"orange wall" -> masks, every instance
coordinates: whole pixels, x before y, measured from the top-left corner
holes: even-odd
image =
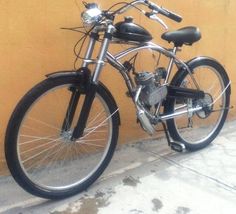
[[[60,27],[69,27],[80,26],[80,14],[83,9],[81,2],[77,0],[79,7],[77,7],[74,0],[59,0],[55,1],[43,0],[38,1],[34,0],[2,0],[0,3],[0,65],[1,69],[0,74],[0,126],[0,170],[3,170],[4,158],[3,152],[4,136],[5,129],[10,115],[19,99],[34,85],[38,82],[43,79],[45,74],[54,71],[71,69],[73,66],[74,57],[72,52],[73,46],[78,39],[79,34],[60,30]],[[193,25],[197,26],[201,29],[203,36],[201,42],[191,47],[186,47],[181,54],[182,58],[186,60],[198,55],[209,55],[215,58],[224,64],[232,80],[233,93],[232,98],[232,104],[235,104],[235,89],[236,47],[235,43],[236,33],[236,24],[235,26],[236,15],[235,11],[236,5],[236,1],[230,0],[177,0],[159,0],[158,3],[171,10],[175,11],[183,16],[185,20],[180,24],[174,23],[165,19],[170,27],[173,29],[189,25]],[[135,114],[131,100],[127,99],[125,95],[126,90],[125,85],[118,73],[109,66],[106,65],[102,78],[105,83],[111,90],[115,97],[120,108],[122,122],[120,142],[125,142],[137,139],[148,137],[136,123]],[[169,45],[159,40],[160,36],[163,31],[159,25],[152,21],[148,20],[143,16],[138,14],[133,11],[129,13],[135,17],[135,21],[143,25],[156,37],[155,42],[159,42],[163,45]],[[104,0],[97,1],[102,7],[106,8],[119,1],[115,0],[108,1]],[[147,57],[139,62],[139,69],[144,68],[148,59]],[[236,111],[232,110],[229,117],[232,118],[236,115]]]

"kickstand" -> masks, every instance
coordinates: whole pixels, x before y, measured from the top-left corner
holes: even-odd
[[[177,152],[184,152],[185,150],[185,146],[184,144],[180,142],[176,142],[172,141],[169,135],[166,125],[162,120],[161,122],[168,142],[168,144],[172,150],[176,151]]]
[[[173,143],[169,135],[166,125],[162,120],[161,122],[166,136],[167,141],[169,146],[171,146],[172,142]]]

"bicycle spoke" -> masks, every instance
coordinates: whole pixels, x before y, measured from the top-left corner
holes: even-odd
[[[97,133],[104,133],[108,132],[104,129],[105,130],[95,130],[92,132]],[[90,132],[88,131],[92,129],[87,129],[83,132]],[[101,125],[101,127],[102,127],[102,126]]]
[[[104,146],[99,145],[87,142],[80,141],[76,141],[79,145],[84,144],[84,145],[88,145],[97,147],[104,148]]]
[[[39,132],[39,129],[33,128],[29,126],[25,125],[22,126],[22,127],[33,131],[37,133]]]
[[[48,127],[56,130],[61,131],[61,129],[59,129],[59,128],[49,124],[40,120],[30,117],[28,119],[32,120],[36,122],[44,125]]]
[[[34,163],[28,168],[26,169],[29,170],[34,167],[35,168],[37,168],[43,164],[48,158],[48,157],[52,157],[51,156],[58,153],[65,145],[61,144],[63,145],[60,145],[58,149],[52,153],[50,153],[50,149],[45,156],[40,160],[39,161]]]
[[[42,144],[38,146],[25,151],[20,154],[23,155],[27,153],[38,149],[47,145],[49,145],[55,142],[54,141],[53,139],[52,141],[45,143]]]
[[[105,123],[103,124],[98,127],[96,126],[88,128],[85,129],[85,132],[90,132],[92,129],[94,132],[99,130],[96,130],[102,128],[107,128],[105,127],[109,124],[107,123]],[[96,129],[96,127],[97,127],[97,128]]]
[[[74,146],[76,153],[76,154],[81,155],[84,153],[80,152],[79,148],[78,150],[77,148],[78,145],[77,144],[72,145]]]
[[[101,114],[105,112],[104,110],[102,111],[101,112],[97,114],[95,118],[88,122],[88,127],[91,125],[93,125],[93,123]]]
[[[57,151],[52,154],[50,154],[50,156],[54,156],[49,163],[48,165],[47,163],[47,168],[49,169],[52,165],[53,167],[53,162],[55,166],[57,164],[58,164],[56,160],[59,160],[60,162],[60,156],[61,158],[60,153],[61,151],[62,153],[62,150],[68,145],[64,144],[61,144],[61,145]]]
[[[56,146],[57,146],[57,144],[52,146],[48,148],[33,156],[32,156],[29,158],[21,162],[24,163],[36,157],[37,157],[47,151],[55,147]],[[59,139],[63,139],[61,137],[57,139],[56,139],[53,141],[51,142],[55,142],[59,140]]]
[[[85,148],[83,144],[80,144],[81,148],[87,153],[91,153],[86,149],[86,146]]]
[[[24,135],[20,135],[20,137],[21,137],[36,138],[33,140],[27,141],[20,143],[19,144],[19,145],[23,145],[28,144],[33,142],[37,142],[41,140],[55,140],[50,137],[56,137],[54,136],[40,137],[34,136]]]
[[[217,79],[210,87],[210,88],[205,91],[210,94],[212,94],[209,92],[213,91],[214,88],[218,88],[216,87],[215,87],[217,83]]]

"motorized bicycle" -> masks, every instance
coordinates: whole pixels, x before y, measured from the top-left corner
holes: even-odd
[[[158,15],[163,15],[177,22],[183,20],[180,16],[148,0],[135,0],[129,3],[122,2],[114,5],[109,9],[101,11],[96,3],[84,3],[86,9],[82,14],[82,20],[86,27],[90,27],[86,34],[90,38],[81,68],[71,71],[62,71],[49,74],[47,78],[31,89],[21,100],[16,107],[10,119],[6,133],[5,146],[6,157],[8,166],[15,180],[27,191],[37,196],[52,199],[64,198],[78,193],[89,187],[103,172],[112,158],[117,142],[120,123],[119,109],[108,88],[99,80],[104,64],[108,63],[117,70],[123,77],[128,89],[127,96],[133,101],[137,114],[137,119],[143,129],[151,136],[156,130],[158,123],[163,125],[169,145],[173,150],[181,152],[185,150],[192,151],[202,149],[211,143],[219,133],[223,126],[229,110],[230,100],[231,83],[223,66],[213,58],[207,57],[197,57],[186,62],[177,57],[177,52],[185,45],[191,45],[201,39],[201,33],[197,27],[187,27],[174,31],[168,31],[162,34],[162,39],[174,45],[170,50],[152,42],[152,35],[144,28],[134,23],[132,17],[126,17],[124,21],[114,24],[116,16],[123,13],[132,8],[136,9],[146,17],[159,23],[167,29],[166,25]],[[135,60],[139,51],[146,49],[151,50],[165,56],[169,61],[167,67],[157,67],[152,72],[144,71],[138,73],[135,69]],[[109,52],[110,43],[129,44],[131,47],[116,54]],[[92,56],[96,42],[101,42],[98,57],[93,60]],[[178,69],[177,73],[170,79],[174,64]],[[92,73],[88,66],[92,64],[96,66]],[[124,62],[120,60],[129,55],[133,56]],[[146,6],[149,12],[140,9],[140,5]]]

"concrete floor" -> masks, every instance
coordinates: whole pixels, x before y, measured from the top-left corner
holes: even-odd
[[[100,179],[85,192],[65,200],[57,201],[50,201],[37,198],[26,193],[9,177],[0,179],[0,213],[45,213],[62,214],[69,213],[92,214],[122,214],[126,213],[135,214],[150,214],[154,213],[169,214],[193,214],[197,213],[202,214],[218,213],[227,214],[235,213],[236,207],[236,121],[226,124],[219,137],[215,140],[213,144],[204,150],[193,153],[176,153],[170,150],[165,139],[156,141],[139,142],[135,144],[128,145],[118,148],[111,163],[106,171]]]

